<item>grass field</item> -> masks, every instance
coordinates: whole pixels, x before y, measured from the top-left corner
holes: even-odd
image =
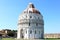
[[[2,38],[2,40],[14,40],[14,38]]]
[[[3,38],[1,39],[0,40],[17,40],[14,38]],[[60,39],[43,39],[46,40],[60,40]],[[22,40],[21,38],[20,40]]]
[[[46,40],[60,40],[60,39],[43,39]]]

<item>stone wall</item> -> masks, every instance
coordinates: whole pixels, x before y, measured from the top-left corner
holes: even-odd
[[[44,34],[44,38],[60,38],[60,34],[56,33],[52,34]]]

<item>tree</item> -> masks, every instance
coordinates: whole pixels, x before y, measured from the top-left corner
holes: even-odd
[[[13,32],[17,32],[17,30],[12,30]]]
[[[15,35],[13,31],[12,31],[7,34],[7,35],[11,37],[15,37],[13,36]]]
[[[1,34],[0,34],[1,37],[3,35]]]

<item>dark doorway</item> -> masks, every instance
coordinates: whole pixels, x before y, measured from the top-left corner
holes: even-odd
[[[20,33],[22,39],[23,37],[24,39],[24,33],[22,28],[20,31],[21,35]]]

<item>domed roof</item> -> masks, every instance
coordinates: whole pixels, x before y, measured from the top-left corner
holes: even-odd
[[[36,9],[35,8],[33,4],[31,3],[29,3],[28,8],[27,7],[24,11],[24,13],[33,13],[40,14],[40,12]]]

